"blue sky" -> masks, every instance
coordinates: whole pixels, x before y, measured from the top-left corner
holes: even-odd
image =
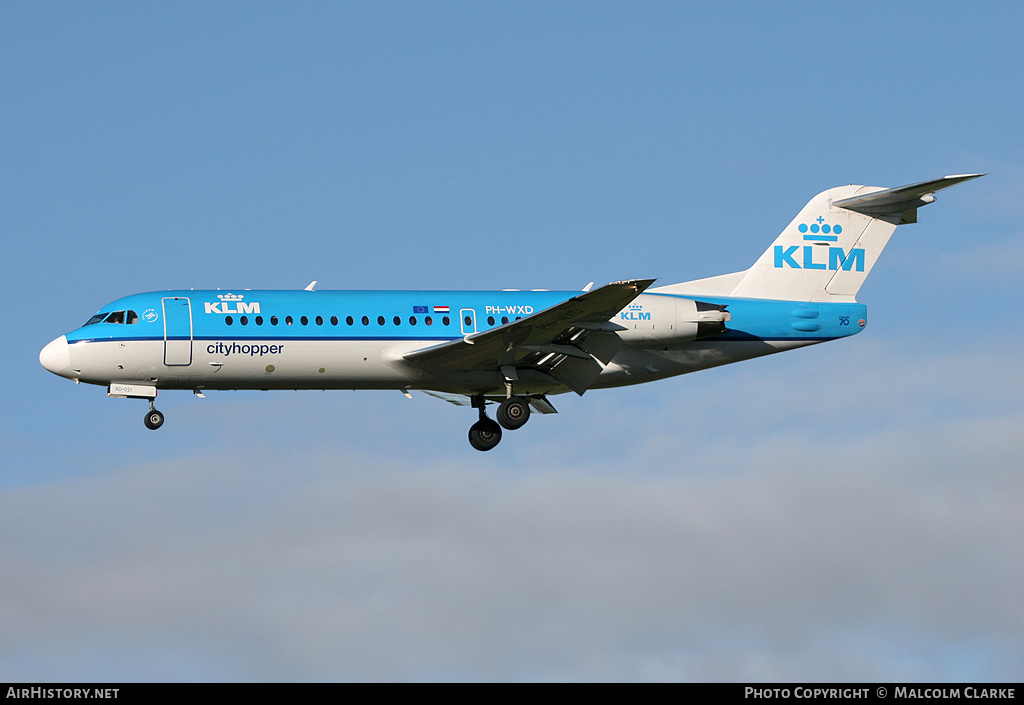
[[[0,680],[348,680],[355,679],[866,680],[1020,680],[1024,675],[1024,575],[1018,549],[1023,530],[1021,325],[1013,309],[1024,270],[1020,6],[1014,3],[892,3],[691,6],[681,3],[4,3],[0,8],[0,221],[4,234],[4,427],[0,437]],[[471,413],[426,397],[384,392],[167,393],[160,398],[168,423],[156,434],[142,427],[144,403],[106,399],[101,388],[77,387],[38,366],[38,349],[117,296],[163,288],[362,288],[580,288],[588,282],[652,276],[664,284],[746,269],[815,192],[846,183],[894,186],[964,171],[990,175],[940,194],[915,225],[899,229],[860,294],[872,323],[856,338],[642,387],[555,399],[561,414],[537,419],[485,455],[465,442]]]

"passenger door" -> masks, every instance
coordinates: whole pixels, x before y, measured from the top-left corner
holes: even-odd
[[[164,319],[164,364],[168,366],[187,366],[191,364],[192,358],[192,346],[193,328],[190,301],[188,297],[167,297],[162,299]]]

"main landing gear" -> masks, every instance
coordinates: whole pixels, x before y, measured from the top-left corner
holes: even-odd
[[[528,400],[522,397],[512,396],[500,403],[496,415],[499,424],[509,430],[515,430],[523,426],[528,421],[530,414],[530,408]]]
[[[485,451],[492,449],[500,442],[502,435],[502,427],[508,430],[514,430],[523,426],[529,418],[530,414],[529,400],[523,397],[512,396],[501,402],[496,413],[497,422],[487,417],[485,409],[486,401],[482,395],[472,397],[472,405],[479,410],[479,420],[469,429],[469,442],[476,450]]]
[[[149,399],[150,407],[145,416],[144,421],[145,425],[148,429],[155,430],[159,428],[165,421],[163,413],[155,409],[154,406],[153,399]]]

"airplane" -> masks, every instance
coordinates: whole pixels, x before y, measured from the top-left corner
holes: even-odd
[[[316,290],[315,281],[302,290],[173,290],[134,294],[106,304],[82,326],[46,344],[38,357],[45,370],[77,382],[106,386],[108,397],[149,399],[145,427],[159,429],[165,416],[153,406],[159,390],[191,390],[202,398],[207,390],[364,389],[417,390],[479,411],[468,435],[471,446],[484,452],[497,446],[504,430],[522,428],[532,413],[557,413],[548,396],[644,383],[854,335],[867,325],[866,307],[854,297],[898,225],[917,222],[917,208],[935,201],[934,192],[984,175],[964,173],[895,188],[848,185],[830,189],[814,196],[755,263],[745,271],[653,288],[654,279],[631,279],[576,291],[340,291]],[[487,404],[497,404],[495,420],[486,415]]]

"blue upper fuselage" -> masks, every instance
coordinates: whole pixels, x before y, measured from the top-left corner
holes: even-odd
[[[97,340],[151,340],[190,337],[195,340],[450,340],[526,317],[581,293],[573,291],[329,291],[257,290],[172,290],[131,295],[104,305],[88,324],[66,334],[69,343]],[[726,332],[714,340],[787,340],[813,342],[847,336],[859,331],[866,324],[866,307],[860,303],[799,302],[711,297],[688,297],[727,307],[731,317]],[[611,319],[611,324],[628,327],[638,314],[625,310]],[[670,296],[665,294],[643,294],[635,301],[640,308],[645,300]]]

